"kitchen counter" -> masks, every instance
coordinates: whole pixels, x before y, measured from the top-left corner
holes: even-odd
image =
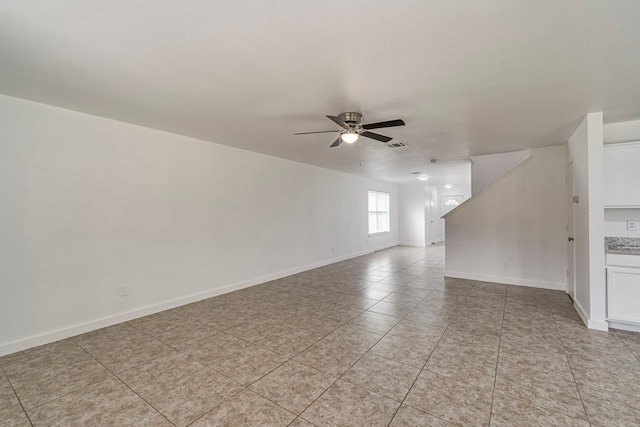
[[[627,330],[640,332],[640,306],[638,302],[640,298],[640,238],[617,238],[607,237],[605,240],[606,262],[607,312],[607,319],[610,327]]]
[[[608,256],[610,254],[621,255],[640,255],[640,238],[629,238],[609,237],[605,237],[605,252]]]

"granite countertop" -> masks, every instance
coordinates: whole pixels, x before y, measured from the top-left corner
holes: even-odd
[[[605,237],[605,253],[608,254],[635,255],[640,255],[640,238],[631,238],[609,237]]]

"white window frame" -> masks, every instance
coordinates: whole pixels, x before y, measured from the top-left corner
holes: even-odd
[[[386,214],[387,221],[386,226],[386,230],[373,232],[369,232],[367,236],[372,236],[390,233],[390,196],[388,192],[379,191],[375,190],[368,190],[367,196],[368,212],[367,221],[368,219],[368,231],[371,227],[370,220],[371,214],[376,214],[376,229],[378,229],[377,225],[379,224],[377,219],[380,214]],[[376,201],[378,197],[386,197],[387,201],[386,205],[387,209],[386,211],[381,211],[377,210],[379,206],[376,206],[376,210],[372,210],[369,204],[369,199],[372,193],[376,195]]]

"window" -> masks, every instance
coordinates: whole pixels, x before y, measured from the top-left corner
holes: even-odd
[[[456,200],[454,199],[450,199],[445,202],[445,206],[458,206],[459,204],[460,203]]]
[[[389,232],[390,231],[389,224],[389,193],[374,191],[368,191],[368,205],[369,227],[369,235],[373,234]]]

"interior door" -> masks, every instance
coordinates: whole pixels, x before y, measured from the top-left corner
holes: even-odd
[[[436,242],[436,199],[434,194],[430,193],[426,194],[425,211],[425,242],[427,246]]]
[[[430,213],[430,220],[431,238],[431,242],[434,243],[438,240],[437,237],[437,213],[436,198],[435,194],[431,193],[430,196],[430,204],[431,208]]]
[[[573,167],[573,163],[570,163],[567,167],[567,175],[566,179],[567,189],[567,211],[566,213],[567,221],[566,225],[567,237],[566,256],[567,260],[566,274],[567,278],[566,290],[572,299],[574,299],[575,289],[575,257],[574,230],[575,210],[574,195],[575,191],[574,186]]]

